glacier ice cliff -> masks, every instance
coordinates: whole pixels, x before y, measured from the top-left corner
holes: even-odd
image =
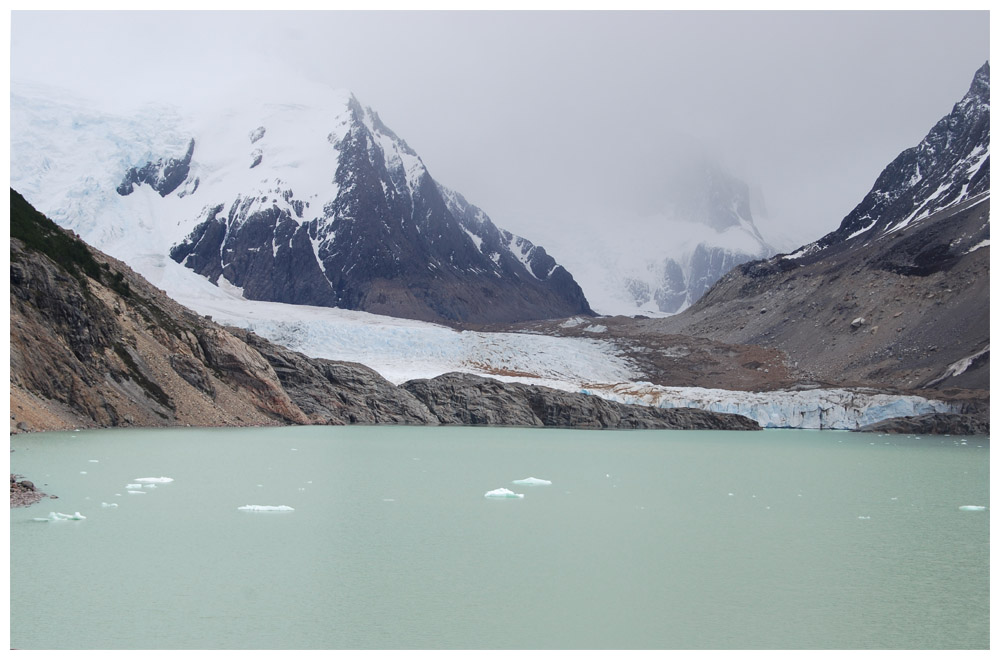
[[[751,418],[765,428],[855,430],[867,425],[896,417],[911,417],[934,413],[959,413],[958,406],[947,402],[915,396],[878,393],[870,390],[836,389],[817,389],[801,391],[748,392],[692,387],[667,387],[642,382],[590,387],[580,391],[620,403],[666,408],[688,407],[723,413],[734,413]]]

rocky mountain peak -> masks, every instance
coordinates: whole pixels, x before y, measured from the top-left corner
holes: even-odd
[[[976,72],[969,90],[948,115],[939,120],[918,145],[902,152],[880,174],[870,192],[843,220],[838,229],[793,254],[796,259],[817,259],[830,250],[838,250],[849,241],[869,241],[904,228],[945,209],[979,199],[989,194],[989,62]]]

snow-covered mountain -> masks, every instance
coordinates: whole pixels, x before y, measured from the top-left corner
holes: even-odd
[[[657,209],[645,217],[620,217],[577,235],[544,236],[545,242],[564,255],[565,261],[583,287],[594,309],[603,314],[662,316],[679,312],[690,306],[724,274],[739,264],[769,256],[775,252],[759,233],[753,218],[752,201],[749,186],[705,154],[694,153],[684,158],[684,166],[666,168],[659,182]]]
[[[12,98],[12,186],[42,211],[99,248],[126,261],[155,281],[166,255],[210,280],[235,288],[249,299],[337,307],[417,319],[490,322],[551,318],[593,313],[574,278],[538,245],[497,228],[484,213],[433,180],[419,156],[349,92],[298,84],[292,92],[274,94],[294,101],[262,103],[230,99],[230,111],[204,113],[202,122],[156,106],[130,117],[111,116],[40,89],[15,88]]]
[[[843,220],[838,229],[799,249],[788,258],[799,260],[814,261],[830,253],[844,248],[850,242],[865,243],[905,229],[912,224],[942,211],[989,195],[990,105],[989,61],[975,73],[969,90],[947,116],[943,117],[917,145],[902,152],[884,169],[867,195]]]

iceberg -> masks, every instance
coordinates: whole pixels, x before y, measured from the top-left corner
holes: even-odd
[[[512,481],[513,484],[522,485],[552,485],[552,482],[548,480],[531,477],[526,478]]]
[[[50,512],[48,517],[44,518],[33,518],[34,521],[43,522],[47,522],[71,520],[82,520],[87,519],[80,512],[76,512],[73,514],[69,514],[54,512]]]
[[[959,507],[959,510],[964,511],[982,511],[986,510],[987,506],[975,505],[964,505]]]
[[[499,488],[485,493],[484,497],[489,498],[508,498],[513,499],[515,498],[520,499],[525,496],[522,494],[515,493],[505,488]]]
[[[117,503],[110,503],[102,502],[102,508],[115,508],[119,507]]]
[[[173,481],[173,478],[165,477],[145,477],[143,478],[137,478],[133,480],[141,483],[169,483]]]
[[[238,510],[249,511],[295,511],[292,507],[281,505],[276,506],[270,505],[245,505],[238,508]]]
[[[131,490],[135,490],[140,489],[142,488],[142,484],[134,483],[129,483],[131,484],[127,484],[125,488]]]

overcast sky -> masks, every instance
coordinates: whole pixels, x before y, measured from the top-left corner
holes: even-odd
[[[975,70],[990,58],[988,12],[555,12],[137,12],[13,12],[11,19],[11,78],[67,87],[123,110],[144,100],[165,99],[187,106],[207,91],[250,80],[278,97],[296,75],[351,90],[419,154],[433,176],[484,209],[497,224],[540,242],[553,231],[653,214],[679,142],[703,144],[734,173],[761,190],[769,213],[756,219],[762,233],[780,248],[791,249],[833,230],[870,188],[880,171],[902,150],[915,144],[966,93]]]

